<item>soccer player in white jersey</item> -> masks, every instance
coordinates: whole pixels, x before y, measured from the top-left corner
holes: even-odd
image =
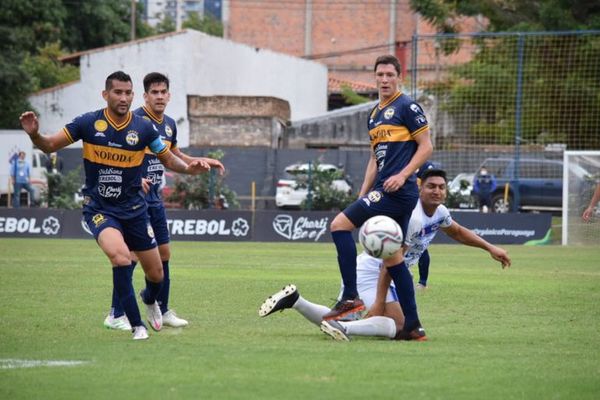
[[[300,296],[295,285],[289,285],[267,299],[259,310],[259,315],[263,317],[287,308],[294,308],[310,321],[321,326],[322,331],[338,340],[348,341],[351,336],[380,336],[396,339],[407,340],[398,336],[402,331],[403,317],[394,312],[394,310],[401,312],[400,304],[394,299],[395,291],[390,289],[391,279],[382,265],[382,261],[362,253],[357,258],[357,281],[359,294],[369,311],[366,319],[351,321],[321,321],[323,315],[327,313],[330,308],[309,302]],[[500,262],[503,269],[511,266],[511,261],[506,250],[493,245],[453,220],[447,208],[442,204],[446,197],[446,173],[438,169],[429,169],[423,173],[418,203],[411,216],[405,244],[405,258],[408,266],[418,265],[419,257],[427,248],[440,229],[452,238],[463,244],[486,250],[492,258]]]

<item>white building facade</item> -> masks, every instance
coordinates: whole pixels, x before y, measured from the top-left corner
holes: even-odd
[[[166,112],[178,122],[179,145],[186,148],[189,144],[189,128],[187,102],[187,95],[212,96],[270,96],[289,101],[292,120],[305,119],[325,113],[327,109],[327,68],[322,64],[271,51],[254,48],[192,30],[180,31],[80,53],[80,81],[44,90],[29,97],[31,103],[39,114],[42,132],[56,132],[75,117],[83,113],[105,107],[106,103],[101,96],[106,77],[114,71],[123,70],[133,78],[135,96],[132,109],[143,105],[143,78],[147,73],[156,71],[166,74],[170,80],[171,101]]]

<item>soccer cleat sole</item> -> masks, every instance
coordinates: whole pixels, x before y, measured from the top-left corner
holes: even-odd
[[[324,333],[328,335],[337,341],[346,341],[346,342],[350,341],[350,339],[345,333],[329,324],[327,321],[323,321],[320,326],[320,330]]]
[[[364,304],[359,306],[358,306],[348,310],[342,313],[330,316],[326,316],[322,319],[326,321],[331,320],[340,320],[352,314],[354,314],[362,312],[366,310]]]
[[[289,284],[284,287],[278,292],[266,299],[260,307],[258,313],[260,317],[264,317],[269,315],[277,311],[282,311],[287,308],[289,308],[292,306],[282,306],[278,307],[281,301],[285,299],[286,297],[294,295],[294,293],[297,293],[297,287],[293,284]]]

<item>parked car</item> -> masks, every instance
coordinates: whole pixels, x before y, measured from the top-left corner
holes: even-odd
[[[558,211],[562,208],[563,174],[563,162],[558,160],[523,158],[519,162],[519,179],[518,183],[520,200],[519,209]],[[515,185],[511,182],[516,166],[515,160],[511,158],[488,158],[480,166],[478,170],[483,166],[497,178],[497,188],[492,194],[492,211],[502,213],[510,211],[514,200],[514,194]],[[574,164],[571,171],[578,179],[581,188],[592,180],[592,175],[580,166]],[[508,195],[505,202],[505,186],[508,182]],[[580,190],[573,187],[573,191]]]
[[[275,201],[276,199],[276,206],[282,208],[298,208],[308,195],[308,187],[300,182],[308,181],[309,166],[308,162],[303,164],[294,164],[286,167],[283,178],[279,179],[277,183]],[[352,186],[348,178],[344,177],[343,179],[335,179],[332,183],[332,188],[347,193],[352,193]],[[337,173],[342,174],[341,169],[332,164],[318,164],[319,171]]]
[[[448,182],[447,190],[448,194],[446,204],[449,208],[472,209],[477,208],[476,202],[472,195],[473,181],[475,174],[471,173],[458,173],[452,180]]]

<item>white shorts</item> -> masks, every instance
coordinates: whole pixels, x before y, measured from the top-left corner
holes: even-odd
[[[381,260],[368,256],[362,252],[357,259],[357,289],[360,297],[363,301],[367,309],[370,309],[375,300],[377,291],[377,286],[381,264]],[[386,296],[386,303],[397,302],[398,300],[395,288],[392,283]],[[338,300],[341,299],[344,287],[342,282]]]

